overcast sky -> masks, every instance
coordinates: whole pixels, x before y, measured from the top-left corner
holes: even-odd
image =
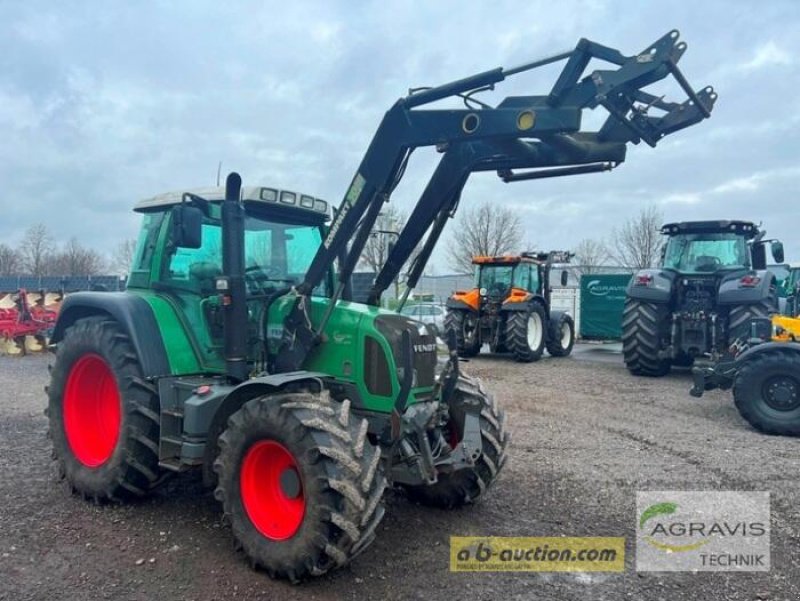
[[[614,172],[505,185],[492,173],[472,177],[465,190],[462,207],[486,200],[515,208],[524,221],[528,241],[547,248],[568,248],[584,237],[601,238],[648,203],[657,203],[667,219],[736,218],[762,221],[770,234],[786,241],[787,259],[800,261],[800,239],[797,235],[800,173],[800,10],[796,1],[604,2],[600,1],[438,2],[9,2],[0,0],[0,169],[3,186],[0,242],[15,243],[30,224],[44,222],[61,241],[74,236],[106,253],[138,230],[138,218],[129,210],[137,200],[164,191],[214,184],[218,162],[242,174],[245,184],[295,188],[339,203],[382,115],[410,87],[438,84],[497,66],[511,66],[573,47],[581,36],[635,54],[675,27],[689,46],[680,66],[696,89],[712,84],[720,96],[711,120],[668,137],[655,150],[643,144],[629,148],[627,161]],[[408,212],[439,157],[428,150],[416,152],[393,202]],[[542,74],[516,77],[483,99],[496,102],[508,95],[547,93],[557,72],[543,69]],[[435,258],[438,274],[448,270],[442,251]]]

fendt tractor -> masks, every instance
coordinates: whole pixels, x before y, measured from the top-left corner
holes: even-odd
[[[387,485],[402,487],[414,501],[453,508],[475,500],[492,485],[505,464],[508,436],[502,410],[478,382],[461,373],[455,350],[438,375],[436,337],[421,323],[379,308],[381,297],[414,253],[408,272],[409,287],[414,288],[472,171],[496,171],[506,182],[608,170],[625,160],[627,142],[655,145],[662,137],[708,118],[717,96],[710,87],[694,92],[676,65],[686,48],[675,30],[632,57],[584,39],[570,52],[509,69],[498,68],[437,87],[415,90],[389,108],[331,221],[327,204],[314,196],[274,187],[242,187],[239,175],[229,174],[225,188],[163,194],[138,205],[143,225],[125,293],[77,293],[65,300],[52,338],[57,350],[49,387],[50,432],[59,469],[75,492],[99,501],[145,496],[170,473],[198,467],[224,508],[235,540],[253,565],[294,582],[345,564],[368,546],[384,513],[382,497]],[[411,151],[420,146],[436,146],[442,156],[362,305],[351,301],[350,279],[382,208],[402,178]],[[474,97],[507,78],[561,60],[567,61],[553,89],[544,96],[508,97],[495,107]],[[640,89],[672,74],[689,97],[675,104]],[[603,106],[610,114],[597,132],[580,131],[582,110]],[[432,111],[426,105],[445,99],[462,99],[466,107]],[[582,74],[593,59],[611,62],[611,69]]]
[[[749,332],[735,341],[724,355],[714,361],[710,360],[699,362],[693,369],[694,385],[690,392],[694,397],[701,397],[705,391],[717,388],[725,390],[732,388],[735,405],[744,419],[759,431],[769,434],[800,436],[800,319],[794,316],[774,315],[769,319],[761,318],[752,319],[749,324]]]
[[[463,357],[476,356],[487,342],[492,353],[511,353],[514,359],[521,362],[532,362],[540,359],[546,346],[551,356],[562,357],[569,355],[574,344],[575,328],[573,318],[567,312],[551,310],[551,295],[550,274],[554,263],[567,263],[573,255],[565,250],[489,257],[479,256],[473,258],[475,287],[468,291],[457,291],[448,299],[445,331],[452,331],[459,355]],[[561,284],[566,286],[568,273],[561,271]]]
[[[667,237],[660,268],[643,270],[634,274],[628,286],[623,316],[623,355],[629,371],[635,375],[662,376],[668,373],[672,365],[690,367],[697,357],[719,358],[734,340],[745,335],[753,318],[764,318],[778,311],[777,278],[767,269],[766,246],[770,241],[773,256],[778,263],[783,262],[783,248],[781,242],[764,240],[765,233],[753,223],[744,221],[699,221],[665,224],[660,232]]]

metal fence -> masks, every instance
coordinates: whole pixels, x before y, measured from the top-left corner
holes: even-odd
[[[16,275],[12,276],[0,276],[0,292],[15,292],[21,288],[31,291],[57,291],[70,292],[90,290],[96,290],[117,291],[125,289],[126,279],[115,275],[79,276],[47,276]]]

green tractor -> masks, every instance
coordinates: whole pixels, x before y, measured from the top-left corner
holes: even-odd
[[[471,172],[495,170],[505,182],[606,170],[624,161],[627,142],[655,144],[662,136],[706,119],[717,97],[709,87],[693,92],[675,65],[686,47],[674,31],[631,58],[583,39],[574,52],[508,70],[499,68],[401,98],[386,114],[332,220],[327,203],[311,195],[269,187],[242,187],[239,175],[229,174],[225,187],[160,195],[136,206],[144,222],[125,293],[74,293],[63,304],[52,338],[56,353],[49,388],[50,433],[59,470],[76,493],[97,501],[122,501],[148,494],[171,473],[200,468],[229,519],[235,539],[253,565],[293,582],[344,565],[368,546],[384,513],[383,494],[388,485],[403,488],[412,500],[448,509],[475,501],[494,483],[506,463],[509,436],[501,408],[478,382],[461,373],[454,341],[449,340],[450,356],[438,374],[436,337],[421,322],[379,308],[381,297],[413,254],[408,290],[416,284]],[[376,278],[366,304],[351,302],[350,279],[382,208],[401,179],[412,149],[435,145],[443,156]],[[564,58],[568,63],[550,95],[507,98],[495,108],[472,97],[512,75]],[[690,97],[678,105],[650,96],[639,89],[673,73]],[[601,105],[611,113],[600,132],[580,132],[581,111]],[[452,96],[466,100],[466,109],[439,111],[420,107]],[[612,62],[617,68],[580,79],[592,57]]]

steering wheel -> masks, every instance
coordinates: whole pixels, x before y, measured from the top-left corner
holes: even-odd
[[[267,283],[272,282],[277,282],[292,285],[296,284],[296,280],[284,277],[282,273],[278,268],[270,266],[263,267],[255,265],[245,268],[245,279],[251,291],[261,293],[266,290],[274,288]]]
[[[717,269],[717,267],[721,266],[722,264],[721,260],[717,257],[713,256],[698,256],[695,261],[695,267],[697,271],[713,271]]]
[[[264,279],[281,281],[285,281],[278,276],[282,275],[281,271],[276,267],[272,266],[267,266],[253,265],[245,268],[245,275],[249,275],[255,279]]]

